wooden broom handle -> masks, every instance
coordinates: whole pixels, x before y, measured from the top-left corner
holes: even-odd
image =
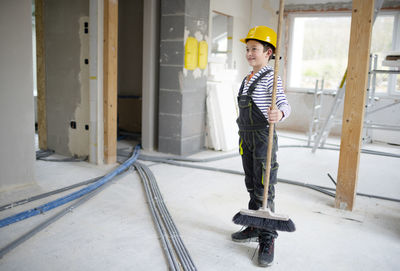
[[[271,110],[277,109],[276,103],[276,99],[277,83],[279,67],[280,49],[281,32],[281,28],[283,20],[284,4],[284,0],[280,0],[279,13],[278,20],[277,37],[277,41],[275,51],[274,73],[273,84],[272,96],[271,105]],[[268,147],[267,151],[266,166],[264,177],[264,190],[262,208],[266,210],[268,198],[268,192],[270,180],[270,174],[272,153],[274,133],[274,123],[270,123],[269,126]]]

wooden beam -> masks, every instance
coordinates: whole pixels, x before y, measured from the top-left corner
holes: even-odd
[[[103,66],[104,74],[104,132],[104,159],[106,164],[114,163],[116,162],[117,122],[117,67],[118,53],[117,49],[118,43],[118,0],[104,0],[104,62]]]
[[[368,75],[369,59],[373,17],[374,0],[353,0],[350,40],[345,98],[344,106],[340,152],[335,204],[336,208],[352,210],[355,198],[358,173],[362,131]]]
[[[47,129],[46,106],[46,84],[45,80],[46,76],[45,61],[45,57],[44,24],[44,0],[35,0],[35,18],[36,40],[36,44],[37,86],[37,96],[38,128],[38,136],[39,148],[43,150],[47,150]]]

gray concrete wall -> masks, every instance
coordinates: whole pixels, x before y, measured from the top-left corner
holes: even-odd
[[[1,39],[0,46],[0,125],[1,129],[0,136],[1,161],[0,162],[0,190],[34,182],[34,163],[35,159],[34,138],[34,117],[33,94],[33,73],[32,40],[32,17],[31,0],[23,0],[19,1],[9,0],[2,0],[0,3],[0,35]]]
[[[89,34],[84,31],[84,24],[89,21],[88,17],[89,13],[89,0],[46,0],[44,10],[45,18],[45,50],[46,72],[46,95],[48,148],[54,150],[58,153],[69,156],[71,155],[86,156],[89,154],[89,131],[87,129],[90,122],[89,115],[89,65],[85,63],[85,59],[89,59]],[[76,126],[75,130],[71,126],[71,121],[76,121]]]
[[[205,129],[205,105],[207,76],[206,70],[201,70],[198,68],[192,71],[184,68],[184,49],[187,36],[195,37],[198,41],[205,40],[209,43],[208,38],[209,8],[209,0],[203,1],[187,0],[183,1],[173,0],[162,0],[161,5],[160,56],[159,130],[159,151],[162,152],[185,155],[197,152],[204,147]]]

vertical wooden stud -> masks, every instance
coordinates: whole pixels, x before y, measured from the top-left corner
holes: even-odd
[[[118,43],[118,0],[104,0],[104,62],[103,66],[104,72],[104,137],[104,159],[106,164],[114,163],[116,162],[117,124],[117,68],[118,53],[117,49]]]
[[[44,0],[35,0],[35,18],[36,40],[36,47],[37,69],[37,96],[38,128],[38,134],[39,148],[43,150],[47,150],[47,129],[46,106],[46,87],[45,80],[46,76],[45,61],[45,52],[44,29]]]
[[[358,173],[362,131],[364,116],[365,99],[368,75],[369,58],[374,6],[374,0],[353,0],[350,40],[345,98],[344,106],[339,163],[335,204],[336,208],[352,210],[355,198]]]

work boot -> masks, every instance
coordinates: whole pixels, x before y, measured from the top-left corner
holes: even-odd
[[[266,237],[260,238],[259,245],[258,260],[258,264],[262,267],[266,267],[272,264],[274,257],[274,242],[275,238],[273,236],[270,236]]]
[[[249,227],[248,227],[244,229],[244,230],[236,232],[231,235],[233,241],[238,242],[249,242],[254,241],[254,242],[258,241],[258,238],[259,232],[257,228]]]

